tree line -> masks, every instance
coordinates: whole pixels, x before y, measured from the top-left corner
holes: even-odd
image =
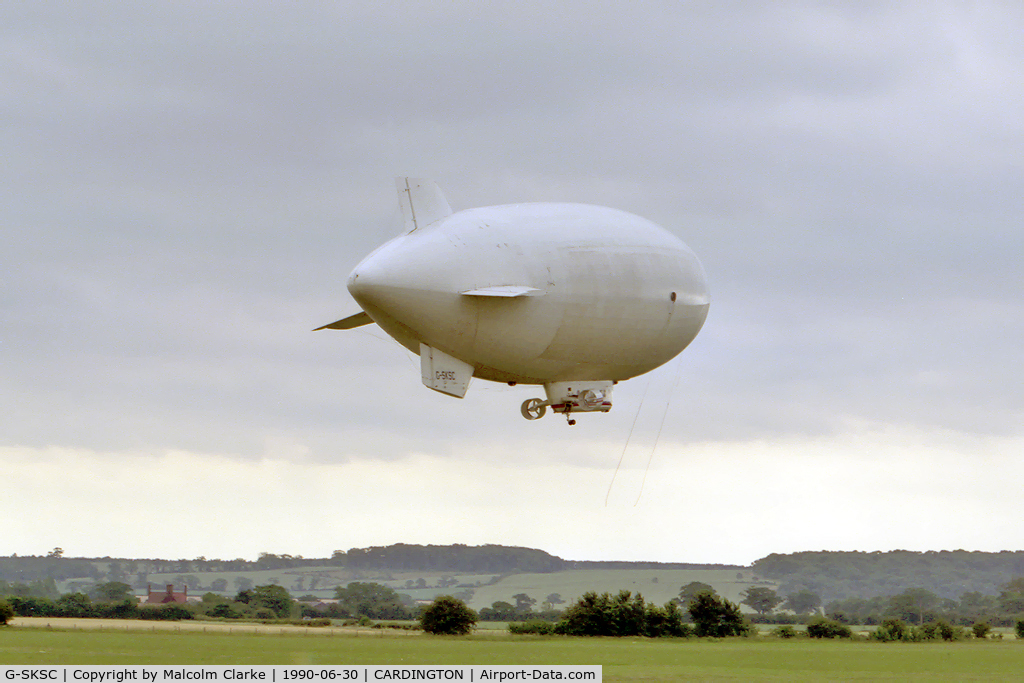
[[[381,584],[357,582],[335,588],[335,602],[325,603],[307,595],[295,600],[283,586],[271,584],[242,590],[230,598],[211,592],[204,594],[201,601],[160,605],[145,604],[132,594],[130,585],[120,582],[108,582],[94,586],[89,592],[72,592],[53,597],[27,594],[25,590],[0,596],[0,602],[9,606],[15,616],[177,620],[201,618],[236,620],[367,619],[412,620],[418,618],[420,610],[410,599]]]
[[[96,582],[104,579],[144,585],[146,574],[181,574],[299,569],[313,567],[338,567],[359,571],[365,570],[500,574],[523,573],[545,573],[575,569],[700,569],[743,568],[732,565],[677,563],[568,561],[538,549],[490,544],[472,547],[463,544],[427,545],[397,543],[390,545],[334,551],[330,557],[311,558],[283,553],[261,552],[256,560],[197,557],[193,559],[67,558],[62,548],[56,548],[44,556],[0,556],[0,581],[25,582],[50,578],[59,581],[78,579]]]
[[[305,558],[300,555],[261,553],[257,559],[182,559],[68,558],[60,547],[43,556],[0,556],[0,591],[8,583],[7,593],[28,589],[33,596],[55,598],[56,582],[81,593],[94,584],[117,581],[144,588],[149,573],[172,574],[191,581],[190,588],[198,588],[197,573],[238,572],[333,566],[355,570],[416,571],[439,573],[480,573],[500,575],[524,572],[541,573],[584,568],[721,568],[726,565],[691,565],[676,563],[570,562],[540,550],[496,545],[423,545],[399,544],[335,551],[330,558]],[[1010,613],[999,596],[1004,585],[1015,576],[1024,576],[1024,551],[990,553],[962,551],[915,552],[902,550],[887,552],[806,552],[770,555],[753,563],[752,568],[759,578],[775,582],[785,599],[802,591],[819,596],[823,604],[853,599],[876,600],[881,596],[895,596],[913,588],[930,591],[942,601],[954,600],[959,610]],[[214,578],[211,589],[217,592],[252,588],[251,580],[236,574],[232,581]],[[310,576],[297,579],[294,590],[314,590],[324,577]],[[881,614],[880,609],[857,604],[852,611]],[[946,613],[952,612],[949,603],[940,602]]]
[[[741,603],[750,606],[758,614],[753,620],[763,623],[807,623],[812,614],[822,611],[831,619],[843,624],[878,625],[895,618],[910,624],[923,625],[932,622],[947,622],[952,625],[968,626],[978,623],[985,623],[996,626],[1012,626],[1024,619],[1024,577],[1018,577],[1000,586],[998,595],[986,595],[976,591],[962,594],[958,600],[944,598],[932,591],[919,586],[908,588],[897,594],[870,598],[854,597],[832,600],[823,605],[819,595],[804,588],[784,597],[773,589],[765,587],[749,587],[742,595]],[[705,584],[696,582],[682,588],[680,599],[685,600],[687,594],[711,588]],[[775,613],[776,608],[780,607],[789,613]]]
[[[780,592],[787,593],[803,589],[817,593],[825,602],[857,597],[868,598],[884,595],[895,595],[912,588],[923,588],[945,599],[956,599],[967,593],[997,595],[1002,585],[1015,576],[1024,576],[1024,551],[976,552],[962,550],[921,552],[898,550],[886,552],[836,552],[830,551],[772,554],[753,563],[752,568],[758,576],[778,582]]]

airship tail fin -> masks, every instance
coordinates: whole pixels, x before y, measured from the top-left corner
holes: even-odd
[[[358,313],[332,323],[316,328],[315,331],[326,329],[350,329],[361,326],[371,324],[374,322],[366,312],[362,311]]]
[[[460,398],[464,397],[474,370],[473,366],[420,342],[421,373],[423,384],[429,388],[448,395]]]
[[[396,183],[399,199],[404,220],[405,234],[410,233],[417,229],[423,228],[450,215],[452,211],[439,187],[432,180],[415,178],[397,178]]]

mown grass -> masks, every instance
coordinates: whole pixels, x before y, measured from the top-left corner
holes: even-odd
[[[1017,680],[1024,669],[1024,643],[1012,641],[913,644],[806,640],[781,641],[769,638],[710,640],[656,640],[638,639],[489,636],[454,638],[424,636],[402,637],[386,633],[355,637],[347,635],[239,634],[161,631],[66,631],[18,627],[0,629],[0,664],[472,664],[601,664],[606,681],[739,680],[817,681],[824,680],[946,680],[969,681]]]

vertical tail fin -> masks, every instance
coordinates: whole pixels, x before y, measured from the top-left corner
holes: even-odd
[[[396,185],[404,221],[406,234],[435,222],[451,215],[452,211],[439,187],[432,180],[413,178],[396,178]]]

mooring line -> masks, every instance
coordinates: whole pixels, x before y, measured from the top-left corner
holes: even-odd
[[[672,399],[676,392],[681,377],[682,361],[677,357],[675,379],[664,410],[656,437],[650,453],[636,501],[634,503],[633,507],[637,506],[642,496],[646,480],[653,457],[660,441],[660,437],[664,426]]]
[[[607,507],[610,495],[615,479],[620,468],[629,445],[646,397],[648,391],[653,381],[653,377],[649,376],[628,435],[623,449],[609,485],[605,500],[605,507]]]

